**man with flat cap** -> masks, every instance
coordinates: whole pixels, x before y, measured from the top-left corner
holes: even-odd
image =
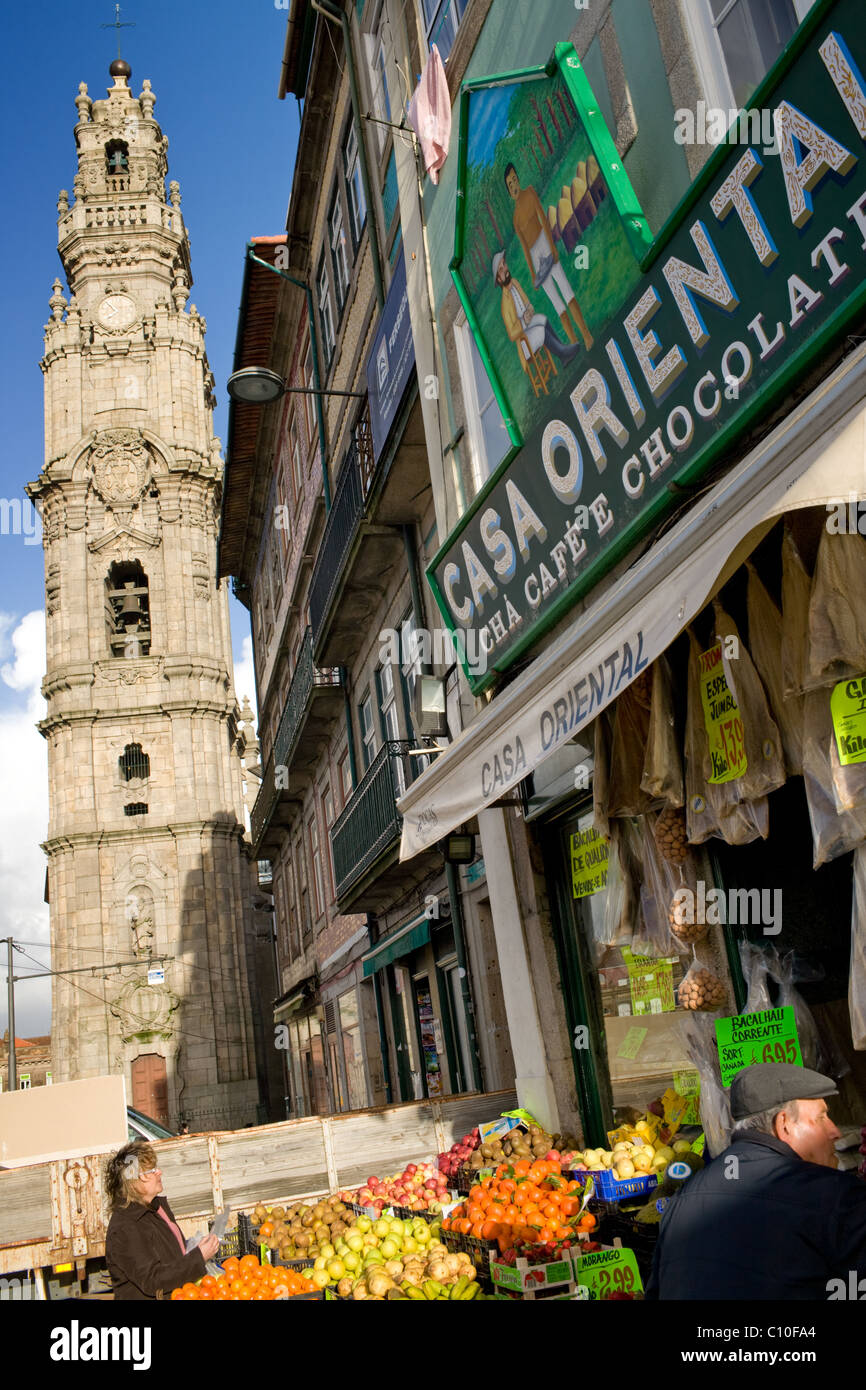
[[[866,1182],[851,1173],[836,1172],[835,1142],[840,1135],[827,1110],[826,1098],[838,1093],[833,1080],[816,1072],[790,1063],[766,1063],[744,1069],[731,1084],[731,1110],[736,1126],[728,1148],[685,1183],[664,1209],[646,1298],[668,1300],[827,1300],[840,1281],[849,1289],[852,1271],[858,1280],[866,1276]]]

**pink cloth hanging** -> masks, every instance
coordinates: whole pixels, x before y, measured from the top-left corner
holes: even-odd
[[[434,44],[409,107],[409,120],[419,140],[426,168],[434,184],[438,183],[440,170],[444,163],[448,153],[451,129],[451,100],[444,66],[437,46]]]

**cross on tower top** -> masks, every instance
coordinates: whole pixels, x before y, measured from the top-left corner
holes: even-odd
[[[99,26],[105,28],[114,27],[117,32],[117,42],[118,48],[117,55],[119,61],[121,58],[120,29],[124,27],[136,27],[135,22],[128,21],[124,22],[120,20],[121,8],[121,4],[115,3],[115,20],[111,23],[104,23]]]

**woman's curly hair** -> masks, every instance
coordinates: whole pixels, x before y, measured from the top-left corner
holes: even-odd
[[[146,1140],[137,1140],[126,1145],[110,1158],[105,1168],[105,1191],[109,1206],[113,1210],[127,1207],[134,1202],[141,1203],[143,1200],[133,1185],[138,1180],[142,1167],[147,1170],[156,1166],[156,1152]]]

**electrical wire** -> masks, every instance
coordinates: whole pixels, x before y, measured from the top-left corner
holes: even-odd
[[[66,983],[76,988],[89,997],[95,999],[106,1007],[111,1008],[111,1002],[103,995],[99,995],[81,985],[76,981],[66,978]],[[220,1041],[213,1037],[196,1034],[186,1029],[174,1027],[173,1032],[180,1036],[198,1041],[213,1043]],[[28,959],[41,966],[43,964],[18,947],[14,947]],[[237,1038],[224,1040],[230,1044],[241,1045],[244,1040]],[[64,976],[64,972],[58,970],[57,975]]]

